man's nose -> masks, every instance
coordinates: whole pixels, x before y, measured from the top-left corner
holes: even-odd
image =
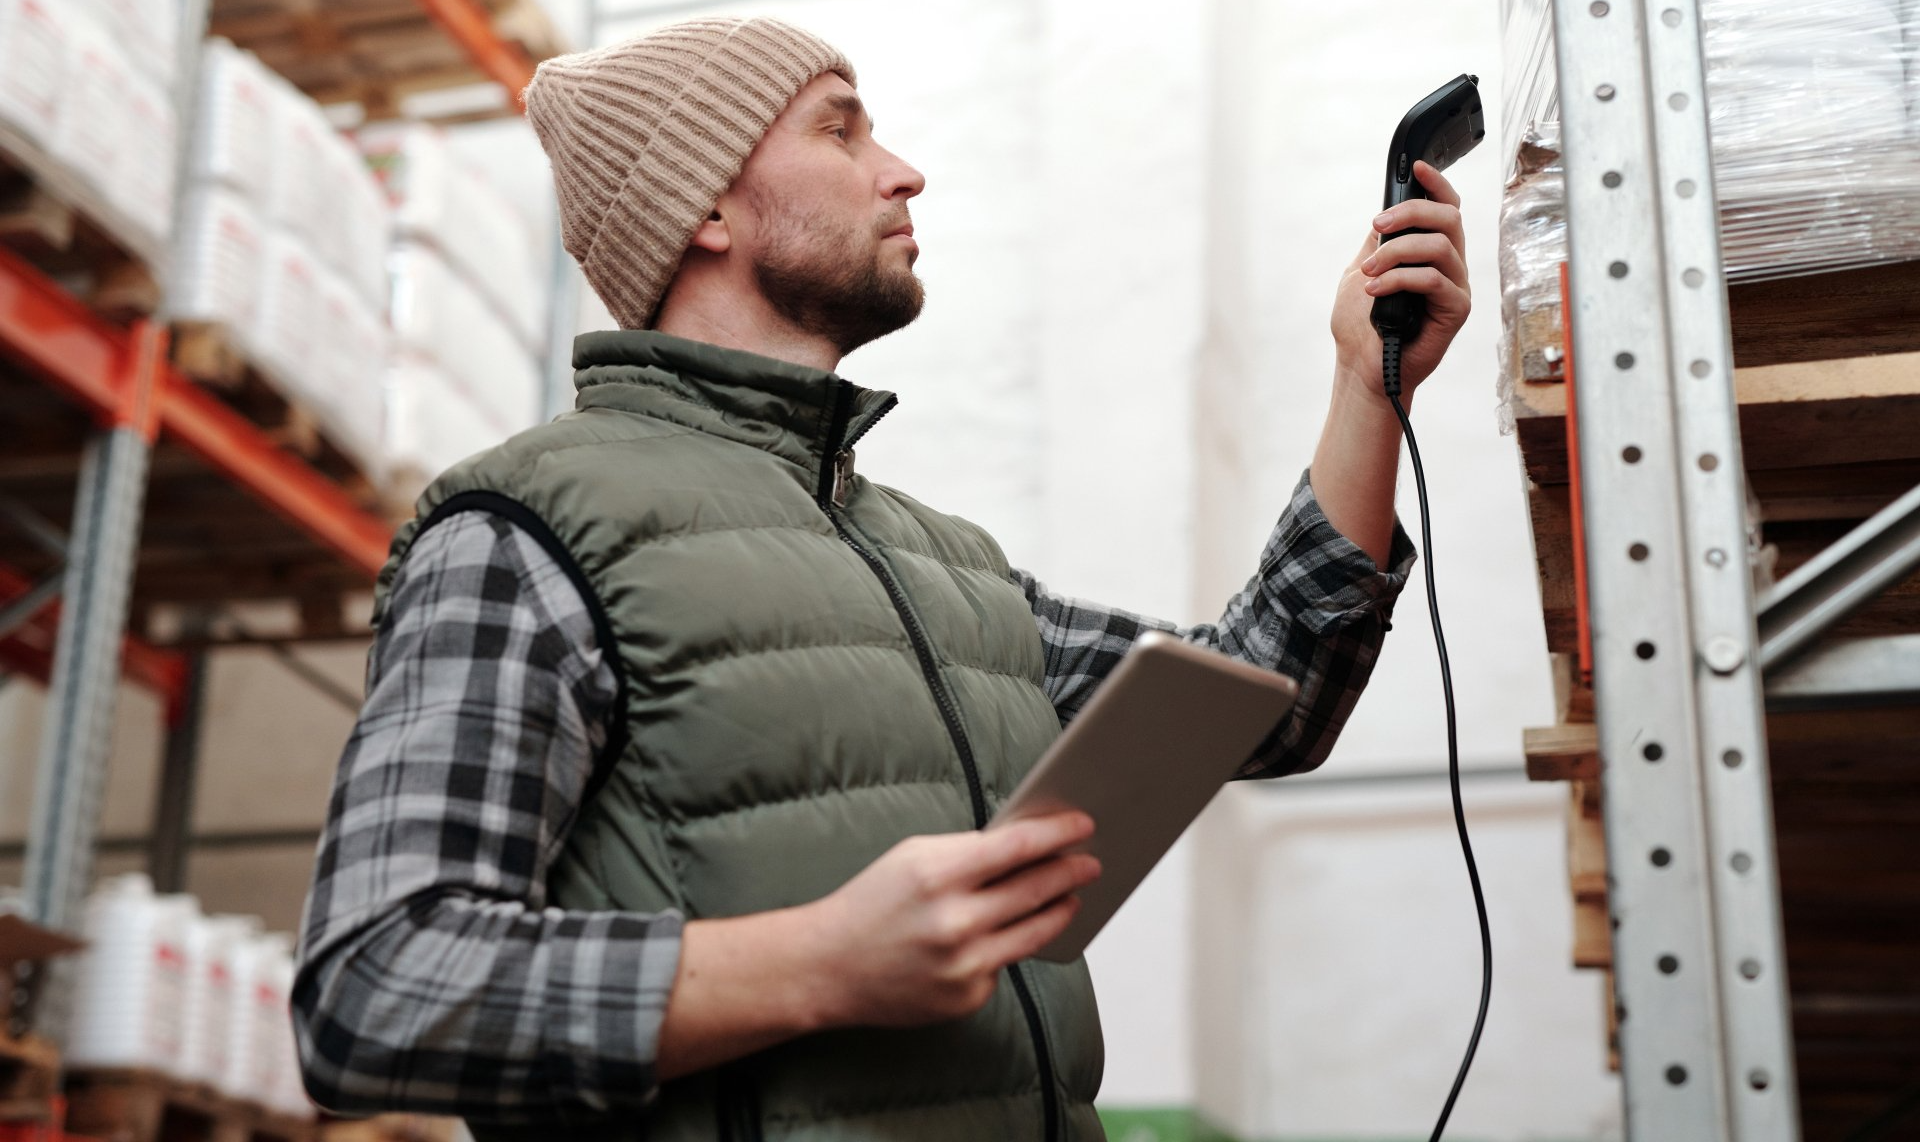
[[[925,176],[914,167],[890,152],[886,152],[888,161],[882,188],[885,198],[910,199],[925,191]]]

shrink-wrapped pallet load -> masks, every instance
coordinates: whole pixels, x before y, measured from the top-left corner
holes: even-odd
[[[1920,259],[1920,108],[1916,108],[1913,45],[1920,40],[1920,5],[1908,0],[1828,0],[1816,5],[1784,5],[1765,0],[1701,0],[1709,114],[1727,279],[1736,283],[1856,268],[1877,263]],[[1518,378],[1549,379],[1558,369],[1539,349],[1558,338],[1559,266],[1566,258],[1565,192],[1558,152],[1558,113],[1549,0],[1506,0],[1507,80],[1504,103],[1509,178],[1501,222],[1503,357],[1500,384],[1503,410]]]

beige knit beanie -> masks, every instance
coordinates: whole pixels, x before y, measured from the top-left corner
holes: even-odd
[[[563,242],[622,329],[648,328],[696,228],[738,175],[748,155],[796,93],[813,79],[830,70],[855,83],[854,69],[838,51],[810,33],[770,18],[704,18],[678,23],[608,47],[556,57],[540,64],[523,97],[527,114],[553,167]]]

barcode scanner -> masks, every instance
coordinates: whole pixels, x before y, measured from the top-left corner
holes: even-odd
[[[1383,386],[1402,428],[1414,470],[1420,513],[1426,591],[1440,670],[1446,716],[1449,782],[1455,821],[1476,908],[1482,954],[1481,986],[1478,1011],[1460,1066],[1429,1140],[1440,1142],[1473,1061],[1488,1014],[1492,977],[1492,942],[1484,895],[1468,834],[1461,792],[1456,711],[1449,663],[1440,618],[1435,582],[1428,497],[1419,448],[1402,398],[1401,347],[1415,339],[1427,317],[1427,298],[1421,294],[1402,292],[1377,298],[1370,317],[1382,340]],[[1412,170],[1420,159],[1442,170],[1473,149],[1486,135],[1476,76],[1461,75],[1416,104],[1398,125],[1387,162],[1385,210],[1411,199],[1429,197]],[[1381,245],[1405,234],[1425,232],[1409,228],[1382,237]]]
[[[1475,75],[1461,75],[1414,105],[1395,130],[1387,163],[1383,210],[1404,202],[1429,197],[1413,173],[1414,162],[1423,160],[1442,171],[1474,148],[1486,135],[1484,115]],[[1370,320],[1385,341],[1396,339],[1394,360],[1386,379],[1389,395],[1400,392],[1397,348],[1415,339],[1427,315],[1424,295],[1402,292],[1375,299]],[[1415,227],[1382,236],[1381,245],[1401,236],[1426,232]]]

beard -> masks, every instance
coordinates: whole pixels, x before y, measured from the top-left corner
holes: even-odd
[[[881,236],[907,223],[905,207],[877,221],[869,234],[861,234],[858,224],[829,222],[822,212],[800,210],[791,201],[758,201],[753,205],[769,228],[765,248],[753,265],[758,286],[774,310],[801,331],[827,340],[843,356],[916,320],[924,304],[924,286],[910,268],[890,270],[881,267]]]

